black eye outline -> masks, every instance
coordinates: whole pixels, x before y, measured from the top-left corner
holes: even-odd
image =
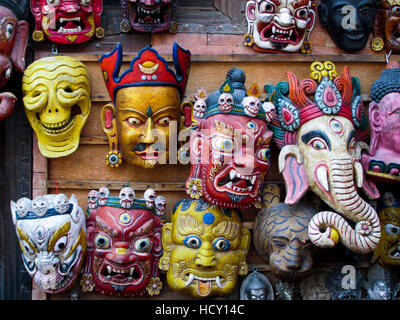
[[[67,247],[68,241],[68,237],[67,235],[63,235],[58,239],[53,248],[53,251],[56,253],[62,252]]]
[[[280,249],[282,249],[286,248],[287,245],[283,242],[284,241],[274,239],[273,242],[276,247]]]
[[[274,4],[268,1],[264,1],[259,4],[258,11],[261,13],[268,13],[270,14],[275,12],[276,10],[276,8]],[[267,7],[268,5],[268,9]]]

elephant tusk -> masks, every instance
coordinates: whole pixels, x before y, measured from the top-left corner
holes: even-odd
[[[325,165],[321,165],[316,168],[316,176],[317,180],[323,189],[325,189],[325,191],[329,192],[330,189],[329,186],[328,178],[329,180],[328,174],[328,170],[326,166]]]

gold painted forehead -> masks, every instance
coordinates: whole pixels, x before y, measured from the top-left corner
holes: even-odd
[[[54,57],[50,57],[39,59],[28,66],[24,73],[23,80],[23,88],[24,92],[29,91],[38,84],[39,84],[44,80],[61,82],[62,81],[66,81],[75,84],[79,84],[85,87],[90,92],[90,77],[86,66],[78,60],[74,58],[66,56],[56,56]]]

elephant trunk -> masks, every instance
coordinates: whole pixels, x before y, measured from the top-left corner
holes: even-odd
[[[364,254],[373,251],[379,243],[381,232],[380,224],[378,216],[375,210],[359,196],[354,184],[353,163],[351,158],[335,159],[331,160],[331,170],[330,175],[332,190],[331,194],[334,201],[335,209],[343,215],[344,217],[357,223],[354,230],[344,218],[335,212],[323,211],[314,216],[310,222],[308,229],[310,240],[316,245],[322,247],[334,247],[338,241],[337,234],[339,235],[340,240],[346,247],[355,252]]]
[[[17,99],[14,94],[13,94],[9,92],[5,92],[0,94],[0,122],[10,116],[14,109],[15,101],[16,103]]]

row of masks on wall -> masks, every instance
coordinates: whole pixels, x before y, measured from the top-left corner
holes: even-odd
[[[338,47],[349,52],[360,51],[365,47],[373,28],[375,36],[370,46],[376,51],[399,52],[399,41],[398,33],[400,17],[400,2],[389,0],[378,3],[374,0],[364,1],[347,0],[343,1],[321,1],[316,10],[312,1],[254,1],[248,1],[245,10],[248,23],[248,31],[244,38],[244,44],[260,51],[273,52],[294,52],[311,53],[310,36],[316,20],[316,11],[318,11],[319,20]],[[104,30],[101,26],[101,16],[103,9],[102,1],[53,0],[27,1],[2,0],[0,3],[2,24],[1,51],[1,70],[0,86],[4,85],[10,77],[13,69],[22,72],[25,68],[25,54],[29,33],[28,17],[29,7],[34,18],[34,29],[32,37],[35,41],[47,41],[57,44],[77,44],[86,42],[94,37],[104,38]],[[176,30],[176,23],[171,23],[174,19],[174,13],[178,2],[169,0],[157,0],[141,1],[121,1],[123,17],[121,24],[121,31],[126,32],[133,30],[137,32],[162,32],[168,30]],[[16,100],[15,95],[4,91],[1,95],[0,112],[0,121],[11,114]]]
[[[110,142],[105,164],[117,168],[122,162],[148,169],[158,166],[160,156],[171,157],[157,142],[170,136],[171,122],[175,122],[177,132],[187,127],[191,138],[178,152],[179,161],[190,163],[191,171],[186,183],[187,198],[178,202],[172,211],[170,221],[165,219],[165,199],[156,196],[154,190],[146,191],[143,199],[136,199],[134,191],[128,187],[122,189],[118,197],[112,196],[107,188],[90,191],[87,218],[74,196],[69,199],[63,194],[38,197],[32,200],[25,198],[11,204],[14,223],[20,240],[24,264],[36,283],[49,293],[59,293],[73,283],[86,257],[84,272],[80,282],[84,291],[120,295],[159,294],[162,286],[158,270],[166,271],[168,287],[198,297],[230,294],[235,287],[239,276],[247,275],[249,268],[246,259],[251,240],[251,232],[242,226],[241,211],[253,207],[261,209],[254,223],[253,243],[260,256],[268,260],[272,270],[281,277],[292,280],[304,277],[312,270],[314,248],[334,248],[339,242],[350,251],[359,254],[374,253],[375,261],[395,267],[400,256],[398,246],[399,226],[394,196],[383,196],[390,211],[381,210],[361,196],[361,188],[371,200],[381,197],[375,183],[397,183],[399,174],[396,145],[398,120],[396,103],[399,93],[399,64],[389,64],[372,86],[369,118],[371,131],[370,147],[366,143],[368,136],[368,124],[362,101],[359,79],[351,75],[348,65],[339,74],[332,61],[311,63],[309,78],[299,79],[293,72],[287,72],[287,80],[274,85],[266,84],[263,91],[256,83],[246,88],[246,75],[239,67],[229,70],[220,88],[210,93],[201,87],[196,93],[194,102],[183,100],[190,69],[190,52],[175,44],[172,53],[175,72],[153,48],[144,48],[131,62],[129,68],[120,74],[123,53],[121,45],[100,58],[100,67],[112,103],[103,107],[101,121]],[[37,60],[28,67],[23,78],[24,102],[28,118],[38,137],[40,151],[51,158],[58,149],[72,153],[79,144],[79,134],[90,108],[90,77],[84,64],[71,57],[56,56]],[[263,182],[271,160],[270,144],[273,139],[280,150],[278,166],[286,184],[286,199],[280,203],[280,192]],[[309,189],[332,209],[319,212],[300,201]],[[57,134],[62,137],[57,145],[51,141]],[[262,92],[266,93],[266,99],[261,100]],[[73,131],[76,138],[68,139]]]

